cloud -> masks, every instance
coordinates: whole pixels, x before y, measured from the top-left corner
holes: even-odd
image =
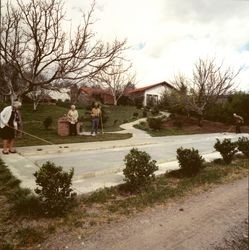
[[[200,57],[216,57],[235,69],[244,66],[238,81],[241,89],[249,91],[249,20],[248,16],[249,10],[249,1],[229,0],[189,0],[185,1],[179,0],[100,0],[96,1],[94,30],[98,37],[106,41],[111,41],[116,38],[121,39],[127,38],[128,42],[131,47],[127,55],[132,61],[137,72],[137,77],[140,85],[149,84],[164,80],[168,81],[172,78],[174,74],[180,71],[189,74],[193,67],[193,63]],[[68,15],[68,19],[72,19],[72,29],[76,27],[80,22],[82,14],[79,10],[87,11],[92,3],[92,0],[76,0],[72,1],[66,0],[66,8]]]

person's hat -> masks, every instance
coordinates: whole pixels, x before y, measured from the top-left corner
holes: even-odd
[[[14,101],[12,105],[13,107],[18,108],[22,106],[22,103],[18,101]]]

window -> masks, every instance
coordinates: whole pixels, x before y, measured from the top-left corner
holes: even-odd
[[[146,96],[146,105],[149,106],[153,106],[158,104],[158,95],[154,95],[148,94]]]

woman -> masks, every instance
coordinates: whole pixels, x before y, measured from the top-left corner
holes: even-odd
[[[101,112],[100,106],[96,103],[95,103],[91,111],[92,125],[91,135],[94,136],[98,135],[97,134],[100,120]]]
[[[18,111],[18,110],[21,106],[21,102],[16,101],[11,105],[13,106],[8,106],[4,108],[0,115],[0,120],[1,136],[3,140],[3,148],[2,152],[3,154],[16,153],[16,151],[14,148],[14,142],[17,132],[17,130],[20,125],[20,120],[21,122],[20,115]]]
[[[78,115],[78,111],[76,109],[75,105],[71,105],[71,108],[68,113],[67,116],[69,124],[69,128],[70,136],[75,135],[76,137],[77,133],[77,129]]]

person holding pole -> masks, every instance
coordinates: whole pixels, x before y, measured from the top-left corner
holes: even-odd
[[[91,115],[92,125],[91,134],[92,136],[96,136],[98,132],[99,125],[101,116],[101,111],[100,106],[96,103],[94,103],[94,105],[91,111]]]
[[[17,134],[18,128],[19,128],[21,123],[21,119],[19,111],[20,106],[21,108],[21,103],[18,101],[14,101],[12,105],[4,108],[0,115],[0,122],[1,136],[3,140],[3,148],[2,152],[3,154],[16,153],[16,151],[14,148],[14,142]]]
[[[241,126],[243,125],[244,121],[243,117],[240,116],[235,113],[233,115],[235,122],[236,129],[236,133],[241,133]]]

